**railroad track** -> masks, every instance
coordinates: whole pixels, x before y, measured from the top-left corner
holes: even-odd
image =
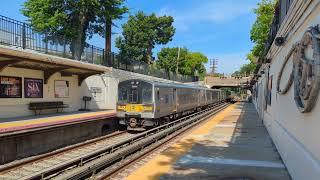
[[[193,126],[210,117],[215,113],[225,108],[229,104],[225,103],[218,103],[211,107],[204,110],[184,117],[169,123],[139,134],[119,133],[112,136],[107,136],[94,140],[91,142],[85,142],[57,153],[48,154],[42,157],[13,165],[0,169],[0,179],[74,179],[82,179],[90,177],[100,179],[106,178],[112,176],[142,157],[153,151],[162,144],[179,135]],[[101,171],[101,173],[95,176],[95,174]]]
[[[120,131],[111,134],[81,143],[49,153],[24,160],[9,164],[10,165],[5,165],[0,168],[0,180],[27,179],[49,179],[55,175],[63,172],[66,169],[60,168],[62,164],[70,167],[81,166],[82,164],[92,160],[97,156],[95,155],[103,152],[103,147],[110,145],[133,136],[125,131]],[[97,150],[101,150],[98,153]]]
[[[126,159],[114,164],[115,165],[111,166],[97,174],[91,176],[91,179],[99,180],[108,179],[123,179],[129,175],[132,171],[132,168],[129,167],[133,167],[133,170],[136,169],[136,165],[140,166],[144,163],[145,159],[148,159],[148,156],[152,156],[152,154],[156,152],[160,152],[170,146],[170,144],[177,140],[186,133],[193,129],[198,127],[215,114],[219,112],[225,108],[230,104],[228,103],[223,103],[211,108],[209,112],[206,112],[202,118],[198,120],[196,120],[185,126],[183,126],[179,129],[173,132],[172,134],[168,135],[164,138],[159,140],[147,147],[136,153],[129,155]]]

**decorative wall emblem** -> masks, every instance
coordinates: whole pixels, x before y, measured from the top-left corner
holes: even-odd
[[[287,56],[282,66],[278,76],[277,83],[277,92],[280,94],[286,94],[291,86],[294,85],[294,99],[297,106],[299,110],[303,113],[310,112],[313,108],[317,100],[319,92],[320,86],[320,35],[318,26],[314,27],[310,27],[303,36],[301,41],[295,44]],[[293,67],[289,79],[283,89],[280,89],[280,83],[283,71],[285,66],[290,58],[291,56],[293,59]],[[311,59],[306,56],[306,52],[311,49],[313,51]]]

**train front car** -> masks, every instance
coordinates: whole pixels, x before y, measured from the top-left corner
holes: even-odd
[[[153,88],[154,90],[153,84],[145,81],[134,79],[132,80],[128,80],[120,82],[118,86],[117,116],[120,118],[119,124],[126,125],[128,130],[141,131],[145,130],[149,126],[154,126],[152,119],[154,118],[154,107]]]

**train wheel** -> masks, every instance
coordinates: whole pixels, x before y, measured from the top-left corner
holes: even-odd
[[[156,127],[159,126],[159,119],[155,120],[154,126]]]
[[[170,117],[165,117],[164,122],[164,124],[169,123],[171,121],[172,117],[173,116],[168,116]]]
[[[120,124],[119,126],[119,130],[122,131],[126,130],[127,129],[127,125],[124,125]]]

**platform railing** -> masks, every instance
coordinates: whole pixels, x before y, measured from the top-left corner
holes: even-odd
[[[76,59],[72,53],[70,44],[65,41],[63,37],[50,37],[46,34],[37,32],[30,24],[12,19],[4,16],[0,15],[0,44],[3,45],[17,47],[24,49],[28,49],[36,51],[42,53],[72,59]],[[172,72],[168,72],[162,69],[156,68],[144,62],[140,61],[136,61],[126,58],[121,58],[118,54],[111,52],[106,54],[104,49],[86,43],[81,54],[80,61],[94,64],[107,66],[136,73],[143,74],[160,78],[183,82],[189,82],[198,81],[198,77],[194,76],[176,74]]]

